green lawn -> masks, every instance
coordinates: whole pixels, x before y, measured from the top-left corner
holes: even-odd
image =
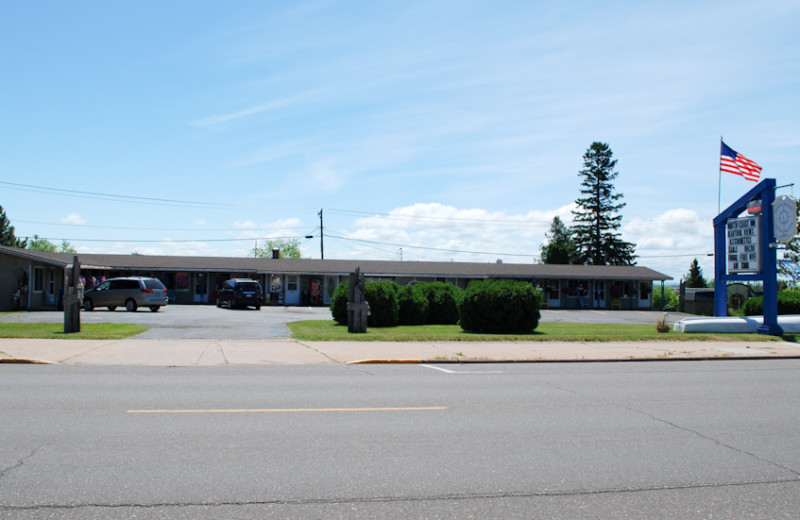
[[[63,323],[0,323],[0,338],[24,338],[47,339],[86,339],[97,340],[122,339],[139,334],[149,329],[141,326],[129,324],[81,324],[81,332],[65,334]]]
[[[540,323],[533,334],[475,334],[466,332],[456,325],[403,326],[383,328],[369,328],[365,334],[349,334],[346,327],[331,320],[315,320],[291,322],[287,324],[291,330],[293,339],[309,341],[639,341],[658,340],[681,341],[776,341],[780,338],[758,334],[718,334],[714,333],[690,334],[673,332],[659,333],[655,330],[655,325],[585,324],[563,323]],[[786,335],[782,339],[786,341],[795,341],[794,335]]]

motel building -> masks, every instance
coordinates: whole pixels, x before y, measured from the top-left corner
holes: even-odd
[[[419,262],[354,260],[170,256],[83,254],[54,253],[0,246],[0,311],[21,310],[58,310],[62,309],[66,275],[77,256],[86,289],[108,278],[124,276],[147,276],[160,279],[168,289],[170,305],[215,305],[218,288],[229,278],[250,278],[260,281],[265,292],[264,305],[309,306],[329,305],[336,287],[359,267],[366,281],[393,281],[402,286],[414,282],[446,282],[465,289],[470,281],[490,278],[528,281],[543,291],[546,307],[560,309],[651,310],[655,296],[660,297],[664,282],[673,278],[643,266],[613,266],[445,262]]]

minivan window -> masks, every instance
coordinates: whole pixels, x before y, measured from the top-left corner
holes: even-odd
[[[164,285],[160,280],[156,279],[146,279],[145,281],[144,279],[145,286],[146,288],[151,289],[165,289]]]

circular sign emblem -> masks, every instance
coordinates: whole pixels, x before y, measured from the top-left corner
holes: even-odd
[[[797,232],[796,201],[788,196],[780,195],[773,203],[774,229],[775,239],[784,242],[788,242],[793,239]]]

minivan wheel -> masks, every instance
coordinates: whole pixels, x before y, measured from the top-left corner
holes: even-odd
[[[84,300],[84,304],[83,306],[86,311],[93,311],[94,307],[94,305],[91,299],[86,299]]]
[[[131,312],[135,312],[138,308],[137,304],[134,300],[130,299],[126,301],[125,306],[127,311]]]

